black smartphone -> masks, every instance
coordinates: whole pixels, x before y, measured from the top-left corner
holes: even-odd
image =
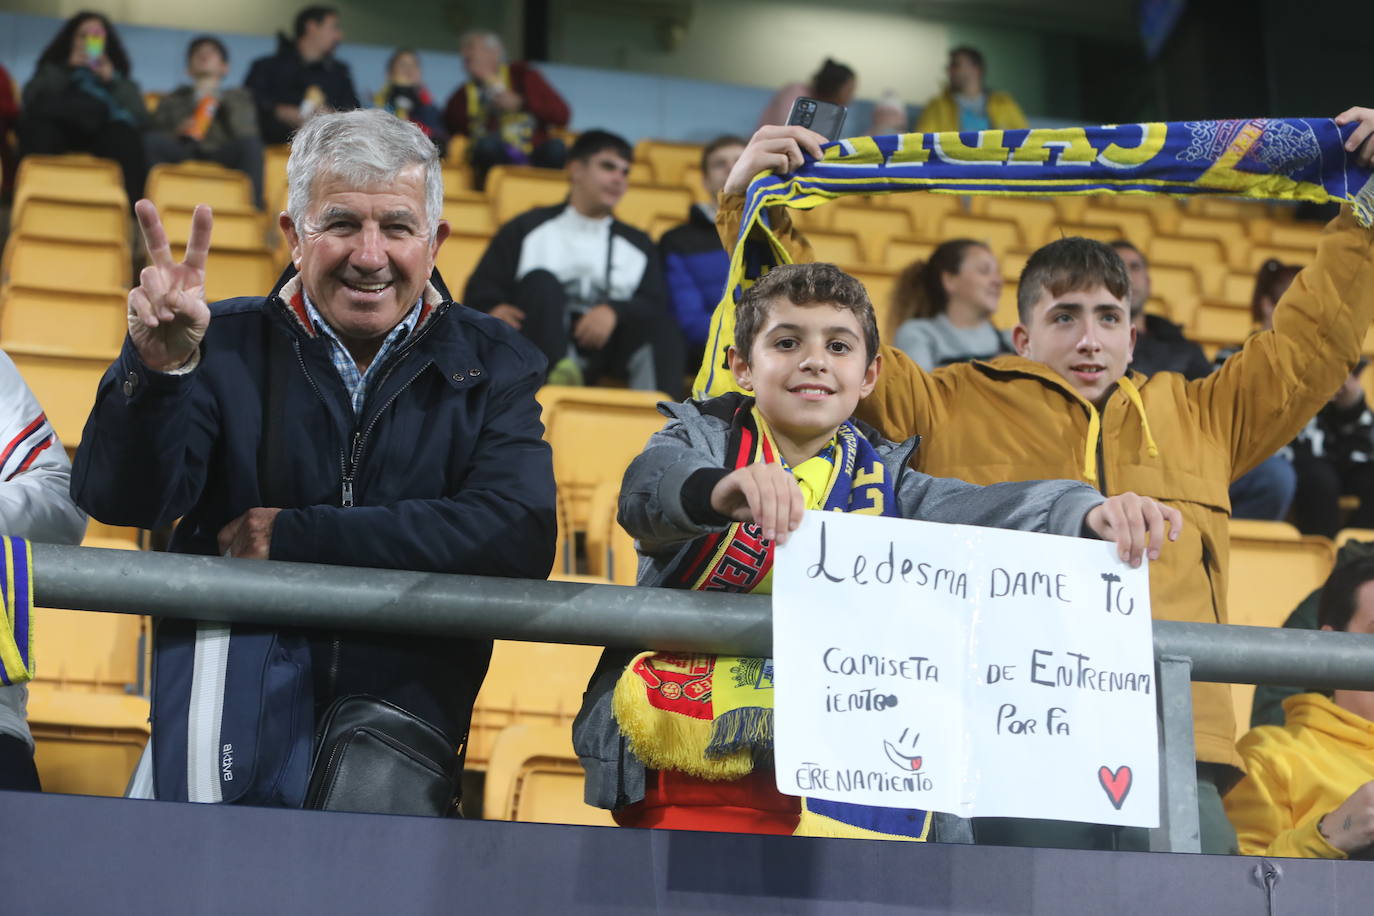
[[[797,98],[794,102],[787,120],[786,124],[803,126],[820,134],[830,141],[838,140],[843,136],[842,132],[847,112],[845,107],[831,103],[803,96]]]

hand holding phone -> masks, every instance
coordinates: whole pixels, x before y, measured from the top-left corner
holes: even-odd
[[[841,139],[847,112],[846,107],[808,97],[802,96],[795,100],[786,122],[787,126],[801,126],[819,133],[829,141]]]

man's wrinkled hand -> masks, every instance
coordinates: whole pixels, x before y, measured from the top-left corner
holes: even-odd
[[[155,206],[147,199],[136,202],[135,210],[151,264],[140,272],[139,284],[129,292],[127,321],[130,337],[143,363],[152,369],[164,372],[175,370],[186,364],[196,352],[208,328],[210,312],[204,296],[205,266],[210,244],[212,217],[210,208],[202,204],[195,208],[184,260],[178,264],[173,261],[169,241]]]
[[[218,545],[222,554],[230,557],[252,559],[268,559],[270,555],[271,538],[275,519],[282,509],[276,508],[257,507],[249,510],[223,527],[218,534]]]
[[[616,312],[609,305],[601,304],[590,309],[579,319],[573,328],[573,337],[579,347],[585,350],[599,351],[606,345],[616,326],[618,319]]]

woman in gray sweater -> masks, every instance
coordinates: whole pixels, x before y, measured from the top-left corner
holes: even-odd
[[[996,311],[1003,281],[997,259],[986,245],[968,238],[942,242],[925,262],[915,261],[903,271],[893,292],[893,307],[901,322],[894,336],[894,345],[927,371],[952,363],[985,358],[1014,352],[1009,333],[996,329],[989,319]]]

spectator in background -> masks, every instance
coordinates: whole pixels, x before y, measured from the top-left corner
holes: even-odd
[[[86,519],[69,494],[71,469],[65,452],[45,414],[9,357],[0,351],[0,442],[7,443],[0,455],[0,535],[23,538],[46,543],[79,544],[86,529]],[[40,790],[39,777],[33,761],[33,739],[26,721],[27,688],[23,683],[0,687],[0,790]],[[11,625],[0,612],[0,628]]]
[[[326,6],[308,6],[295,16],[293,39],[279,33],[277,53],[254,60],[244,85],[253,93],[257,106],[261,139],[268,144],[283,144],[314,113],[355,109],[360,106],[348,66],[332,56],[344,37],[337,10]]]
[[[699,365],[704,349],[711,317],[724,292],[729,266],[729,255],[722,247],[715,227],[716,199],[730,171],[742,152],[746,141],[735,135],[722,135],[704,146],[701,157],[702,184],[709,198],[707,202],[693,204],[689,211],[687,222],[668,231],[660,238],[659,247],[662,256],[669,304],[686,343],[688,365]]]
[[[246,89],[223,86],[229,67],[228,51],[220,40],[210,35],[192,39],[187,50],[187,72],[192,84],[180,86],[162,98],[153,115],[151,128],[145,138],[149,165],[195,160],[212,161],[243,172],[252,180],[256,205],[263,207],[263,145],[259,135],[256,107],[252,94]]]
[[[664,391],[676,400],[683,386],[682,338],[668,317],[659,255],[648,235],[615,219],[612,212],[627,188],[633,150],[623,138],[602,130],[588,130],[580,136],[569,154],[570,193],[566,203],[532,209],[508,222],[498,231],[467,282],[464,304],[502,319],[535,343],[548,359],[551,384],[579,384],[608,375],[626,378],[631,388]]]
[[[1369,363],[1361,358],[1343,385],[1291,445],[1292,463],[1296,478],[1296,494],[1293,504],[1294,521],[1302,532],[1333,538],[1342,527],[1374,529],[1374,412],[1370,409],[1360,377]],[[1344,523],[1339,498],[1344,494],[1356,495],[1360,505]]]
[[[417,52],[411,49],[399,49],[392,54],[387,64],[387,83],[373,98],[376,106],[414,124],[434,142],[442,158],[447,142],[447,135],[444,129],[441,116],[430,92],[424,84],[420,61]]]
[[[0,64],[0,202],[7,202],[12,195],[17,163],[17,153],[10,141],[10,132],[16,128],[20,111],[18,90],[6,69]]]
[[[545,371],[540,354],[504,325],[453,303],[432,263],[448,233],[438,152],[417,128],[373,108],[312,117],[294,138],[288,166],[288,209],[279,219],[294,260],[268,295],[209,306],[203,299],[212,216],[197,207],[183,263],[175,263],[155,207],[141,200],[137,211],[151,261],[129,296],[129,331],[122,352],[101,381],[76,460],[73,496],[109,523],[158,529],[180,517],[170,550],[190,554],[543,579],[552,565],[555,539],[554,481],[534,395]],[[156,633],[152,750],[157,798],[300,807],[306,790],[316,724],[336,699],[364,695],[386,701],[429,723],[451,742],[454,765],[491,652],[491,640],[285,628],[229,628],[163,620]],[[391,798],[383,810],[417,812],[422,798]],[[214,699],[186,706],[202,683]],[[222,761],[218,737],[236,750]]]
[[[1028,126],[1025,116],[1013,98],[1003,91],[988,91],[986,84],[986,66],[982,53],[975,48],[963,46],[950,51],[947,71],[948,84],[945,92],[929,100],[918,118],[916,132],[976,131],[990,129],[1020,129]]]
[[[868,133],[871,137],[907,133],[910,129],[910,122],[906,106],[898,95],[893,90],[886,90],[874,109],[872,122]]]
[[[786,124],[793,104],[798,97],[808,97],[846,107],[850,105],[855,95],[857,80],[855,72],[851,68],[827,57],[819,70],[813,75],[808,83],[793,83],[783,87],[774,95],[760,116],[759,126]]]
[[[19,122],[20,155],[82,152],[117,161],[121,167],[125,188],[131,203],[141,197],[147,170],[142,133],[148,120],[141,89],[130,77],[130,61],[120,39],[104,14],[82,11],[68,19],[40,56],[33,76],[23,89],[23,110]]]
[[[484,188],[487,170],[498,164],[514,164],[561,169],[568,158],[565,143],[551,134],[551,129],[566,127],[570,119],[570,107],[537,70],[525,62],[507,62],[500,38],[491,31],[471,31],[460,37],[459,48],[469,79],[458,87],[447,102],[444,118],[450,136],[468,136],[476,188]]]
[[[952,363],[991,358],[1015,352],[1009,332],[997,329],[990,320],[997,310],[1003,282],[998,261],[986,245],[970,239],[955,239],[940,244],[926,261],[916,261],[903,270],[893,289],[893,309],[899,324],[892,344],[927,371]]]
[[[1184,337],[1182,327],[1160,316],[1146,313],[1146,305],[1152,294],[1148,263],[1142,252],[1128,240],[1120,239],[1110,243],[1122,260],[1131,282],[1131,320],[1138,334],[1130,368],[1149,376],[1162,371],[1178,372],[1191,380],[1211,374],[1213,367],[1200,346]]]
[[[1250,731],[1237,743],[1248,773],[1224,799],[1227,812],[1236,829],[1242,854],[1337,859],[1374,857],[1374,708],[1374,691],[1335,690],[1332,696],[1314,692],[1297,694],[1282,702],[1286,717],[1284,726],[1261,726]],[[1374,559],[1365,558],[1334,570],[1320,593],[1318,616],[1322,630],[1367,634],[1374,633]]]

